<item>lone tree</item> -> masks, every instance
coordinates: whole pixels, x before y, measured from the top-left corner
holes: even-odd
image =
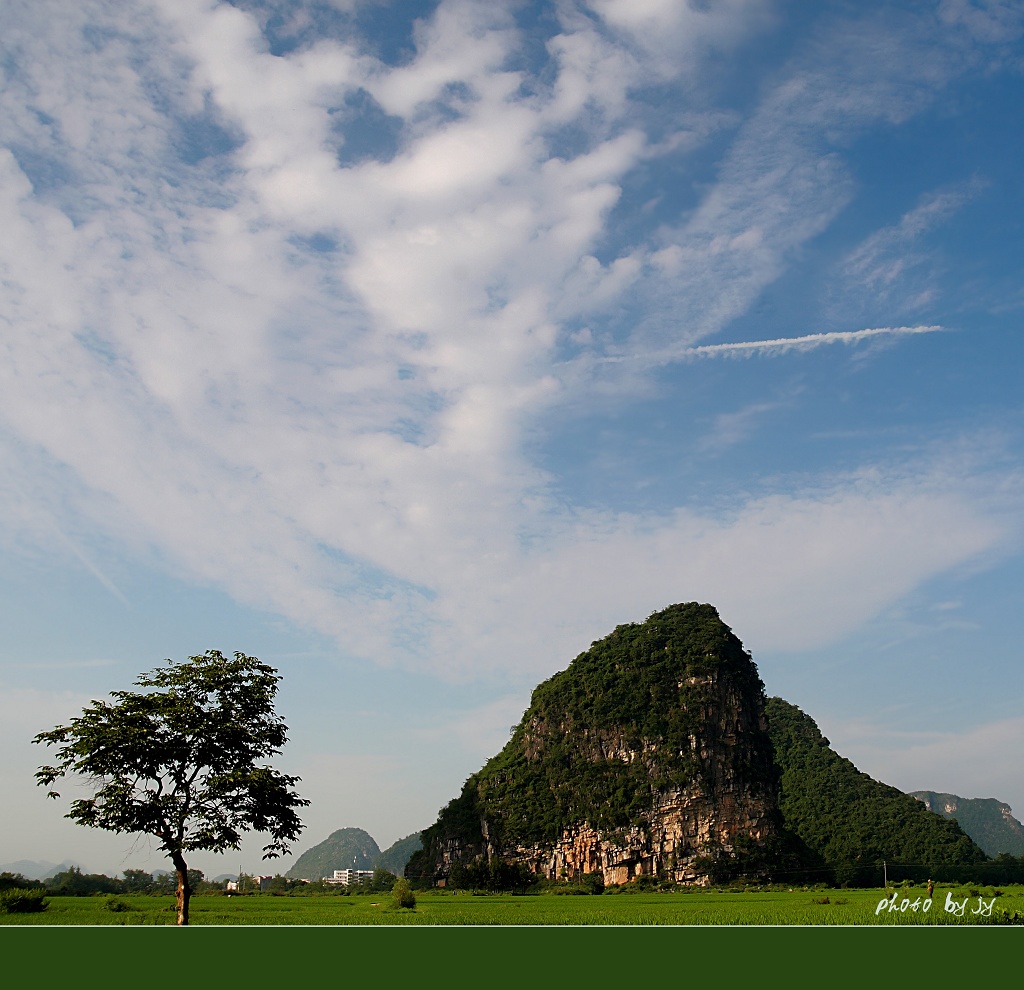
[[[56,765],[41,767],[36,774],[38,785],[50,787],[59,778],[73,775],[87,778],[96,789],[93,797],[74,801],[67,816],[82,825],[122,833],[143,833],[157,838],[174,865],[177,881],[177,924],[188,925],[191,890],[185,854],[195,850],[219,852],[238,848],[244,830],[269,833],[273,840],[264,847],[264,859],[288,853],[288,842],[297,838],[303,827],[294,809],[309,804],[290,788],[299,780],[256,762],[282,751],[288,729],[272,707],[279,679],[275,669],[239,652],[231,659],[214,650],[183,662],[167,661],[168,665],[139,676],[137,686],[158,689],[147,693],[112,691],[113,703],[95,700],[71,723],[37,735],[32,742],[59,746]],[[50,789],[48,797],[61,796]]]

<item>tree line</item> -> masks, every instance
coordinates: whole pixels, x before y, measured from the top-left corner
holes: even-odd
[[[29,879],[20,874],[6,872],[0,875],[0,891],[15,889],[40,889],[53,896],[89,896],[107,894],[175,894],[177,885],[176,875],[166,871],[151,873],[138,869],[126,869],[120,877],[91,873],[83,873],[79,867],[72,866],[67,869],[42,880]],[[227,881],[207,881],[202,871],[189,869],[189,881],[194,891],[202,893],[224,891]]]
[[[10,890],[40,890],[51,896],[82,896],[139,894],[176,896],[177,876],[169,871],[148,872],[140,869],[126,869],[119,877],[84,872],[78,867],[72,866],[43,880],[35,880],[10,872],[0,873],[0,893]],[[228,890],[229,879],[207,880],[201,870],[189,869],[189,885],[193,893],[210,895],[289,894],[333,894],[338,895],[391,893],[399,879],[394,873],[384,868],[376,868],[372,877],[348,886],[324,881],[309,881],[291,878],[278,874],[261,884],[259,877],[242,873],[235,888]]]

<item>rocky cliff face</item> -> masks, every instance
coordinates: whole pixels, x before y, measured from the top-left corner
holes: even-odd
[[[652,874],[679,882],[703,883],[712,875],[777,859],[784,837],[777,799],[777,777],[764,715],[764,691],[754,663],[712,606],[690,603],[670,607],[642,623],[621,626],[535,690],[530,706],[505,748],[466,783],[460,796],[442,810],[437,823],[423,834],[424,849],[410,864],[409,872],[445,881],[456,864],[498,860],[525,866],[534,873],[551,879],[597,873],[609,885]]]

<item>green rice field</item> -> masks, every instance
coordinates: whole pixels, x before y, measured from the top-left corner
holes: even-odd
[[[200,926],[716,926],[887,926],[1024,924],[1024,886],[1001,888],[937,887],[930,908],[926,911],[924,888],[897,888],[896,909],[876,911],[886,892],[881,889],[831,890],[704,890],[673,893],[607,894],[597,896],[515,895],[482,895],[437,891],[419,892],[414,910],[392,909],[389,895],[367,896],[193,896],[191,903],[191,925]],[[115,897],[51,897],[43,913],[0,915],[0,924],[24,926],[81,925],[130,926],[174,925],[174,899],[167,896],[119,895]],[[944,909],[949,897],[964,907],[962,915]]]

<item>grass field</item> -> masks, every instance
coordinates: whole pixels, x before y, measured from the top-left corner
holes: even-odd
[[[835,926],[952,925],[992,924],[1015,914],[1024,923],[1024,887],[1005,887],[998,896],[993,888],[936,888],[930,911],[922,910],[926,891],[914,888],[898,889],[897,905],[908,902],[905,910],[875,912],[884,890],[707,891],[595,896],[531,896],[454,894],[437,891],[419,893],[415,910],[395,910],[389,906],[389,896],[194,896],[191,903],[191,924],[198,926],[223,925],[260,926],[414,925],[425,926],[520,926],[817,925]],[[173,925],[175,918],[173,899],[166,896],[124,895],[112,902],[120,910],[111,910],[106,897],[51,897],[45,913],[0,915],[0,925]],[[965,905],[962,917],[945,910],[947,893]],[[916,913],[911,907],[918,898],[922,902]]]

